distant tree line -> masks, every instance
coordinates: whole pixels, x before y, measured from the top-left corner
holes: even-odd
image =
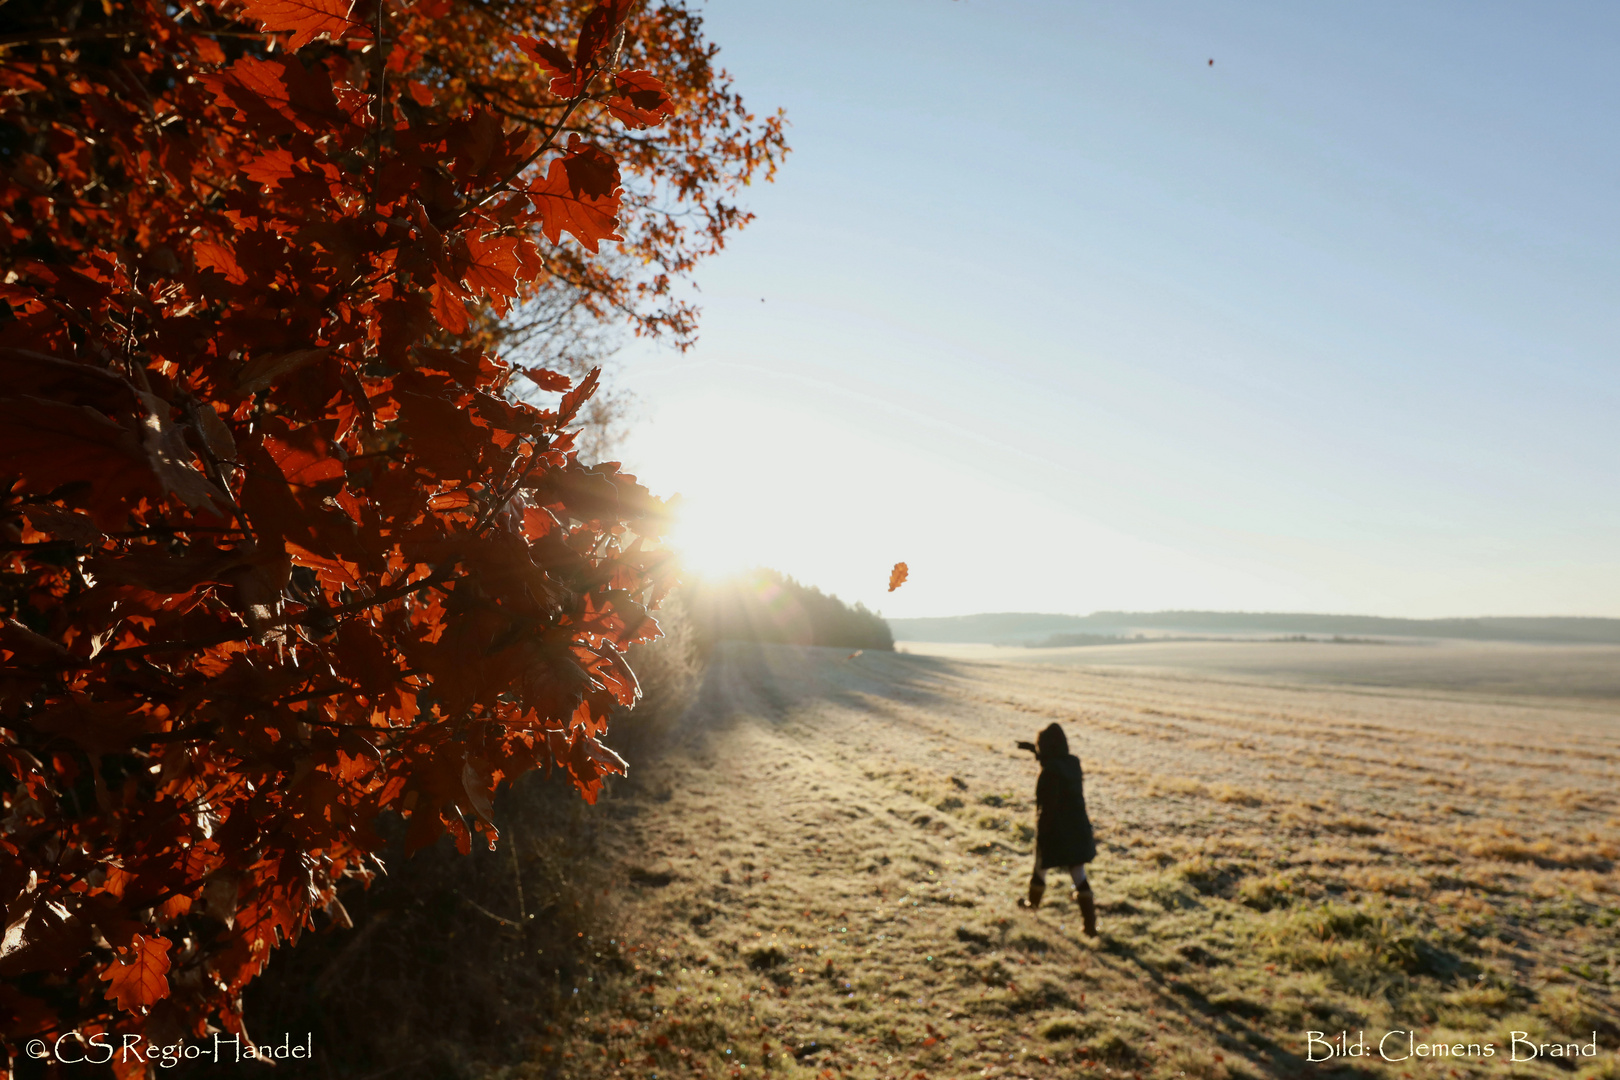
[[[682,599],[701,647],[706,651],[721,640],[733,640],[885,650],[893,650],[893,638],[886,621],[857,601],[853,606],[776,570],[758,568],[723,579],[692,581],[682,588]]]
[[[1032,647],[1047,648],[1054,648],[1119,644],[1128,640],[1118,635],[1105,635],[1081,633],[1057,633],[1049,636],[1044,640],[1032,643]]]
[[[1415,638],[1562,644],[1620,644],[1620,619],[1589,617],[1497,617],[1422,619],[1301,613],[1210,612],[1195,611],[1126,612],[1106,611],[1083,616],[1033,613],[993,613],[946,617],[890,620],[891,629],[901,641],[1055,645],[1058,637],[1079,636],[1068,644],[1102,644],[1084,638],[1132,638],[1145,632],[1149,637],[1210,635],[1264,637],[1282,636],[1331,637],[1348,641],[1359,638]]]

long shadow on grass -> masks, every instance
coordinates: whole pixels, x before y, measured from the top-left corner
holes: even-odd
[[[874,697],[920,707],[958,702],[948,684],[955,672],[952,661],[942,658],[868,650],[853,653],[841,648],[722,641],[716,649],[696,702],[681,725],[691,730],[721,727],[740,714],[781,721],[793,709],[819,702],[828,702],[854,710],[870,710]]]
[[[1157,1009],[1179,1015],[1187,1025],[1214,1031],[1223,1051],[1242,1058],[1248,1066],[1264,1075],[1295,1077],[1324,1070],[1344,1078],[1375,1077],[1383,1075],[1353,1062],[1309,1062],[1306,1057],[1286,1049],[1250,1020],[1270,1011],[1265,1006],[1239,998],[1210,999],[1193,985],[1169,977],[1131,944],[1111,935],[1105,938],[1097,959],[1109,967],[1136,969],[1136,981],[1150,985]],[[1116,965],[1108,959],[1109,954],[1124,962]],[[1129,978],[1132,973],[1125,969],[1118,973]],[[1260,1057],[1261,1050],[1269,1054],[1269,1061]]]

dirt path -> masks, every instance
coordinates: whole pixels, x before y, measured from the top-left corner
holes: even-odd
[[[956,1077],[1001,1075],[1290,1076],[1342,1064],[1306,1065],[1307,1032],[1414,1030],[1416,1041],[1479,1046],[1436,1075],[1503,1075],[1511,1029],[1563,1044],[1597,1030],[1601,1057],[1576,1061],[1592,1075],[1616,1075],[1620,826],[1615,782],[1620,730],[1601,706],[1209,680],[1205,677],[967,663],[940,658],[779,647],[726,646],[667,758],[642,769],[599,807],[617,822],[607,855],[621,871],[599,967],[579,974],[580,1012],[511,1075]],[[1093,869],[1105,936],[1087,941],[1056,874],[1040,913],[1015,908],[1028,873],[1035,763],[1011,744],[1057,719],[1084,763],[1102,852]],[[1383,1074],[1437,1074],[1430,1059],[1350,1061],[1347,1067]],[[1554,1061],[1513,1065],[1517,1075],[1567,1075]]]

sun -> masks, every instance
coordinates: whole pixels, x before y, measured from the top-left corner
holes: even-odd
[[[667,545],[677,552],[683,569],[705,578],[720,578],[734,575],[759,563],[758,522],[748,522],[742,515],[712,499],[699,498],[683,498],[678,506],[676,520],[667,538]]]

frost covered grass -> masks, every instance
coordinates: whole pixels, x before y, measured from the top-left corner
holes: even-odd
[[[1224,682],[1202,676],[989,664],[784,647],[725,647],[672,746],[608,797],[617,825],[601,834],[613,875],[594,940],[561,1014],[503,1077],[836,1077],[1101,1076],[1230,1078],[1332,1072],[1435,1076],[1506,1075],[1509,1031],[1561,1044],[1598,1038],[1600,1057],[1512,1064],[1513,1076],[1613,1076],[1620,1037],[1620,900],[1616,709],[1601,703]],[[1089,942],[1056,874],[1040,912],[1018,910],[1030,858],[1034,763],[1011,745],[1056,718],[1083,760],[1102,853],[1092,868],[1103,936]],[[1496,1058],[1307,1064],[1306,1032],[1400,1030],[1427,1042],[1495,1043]]]

